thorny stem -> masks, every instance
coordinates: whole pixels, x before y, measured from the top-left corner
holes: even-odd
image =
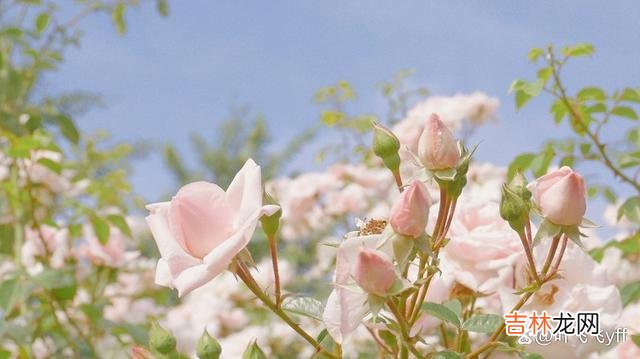
[[[600,141],[596,133],[593,132],[588,126],[583,123],[581,116],[570,102],[565,89],[559,77],[559,69],[556,65],[556,61],[554,56],[553,51],[549,50],[548,62],[551,68],[554,81],[558,89],[559,93],[558,95],[555,91],[551,92],[558,98],[559,98],[568,110],[575,124],[584,130],[585,133],[594,144],[599,152],[606,167],[607,167],[619,178],[623,181],[634,187],[637,192],[640,192],[640,183],[635,181],[624,173],[618,168],[614,164],[606,152],[606,145]]]
[[[278,308],[282,307],[281,306],[281,299],[282,301],[279,268],[278,261],[277,244],[275,235],[269,235],[268,239],[272,261],[273,271],[274,276],[275,294],[275,303]]]
[[[327,351],[309,334],[296,323],[279,307],[264,293],[250,273],[247,267],[242,262],[238,261],[238,267],[236,272],[237,276],[241,279],[252,292],[259,299],[274,313],[279,317],[311,345],[313,346],[318,353],[322,352],[326,357],[338,359],[338,357]]]

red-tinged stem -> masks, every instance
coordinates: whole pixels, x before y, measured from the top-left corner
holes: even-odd
[[[529,242],[524,233],[518,233],[525,251],[526,256],[529,264],[530,270],[531,274],[532,273],[537,284],[540,285],[541,283],[540,279],[538,275],[535,263],[533,256],[532,249]]]
[[[548,279],[553,275],[558,272],[559,268],[560,265],[566,249],[568,242],[568,237],[565,235],[562,239],[562,245],[560,251],[552,268],[548,275],[547,274],[547,279]]]
[[[404,189],[403,184],[403,182],[400,174],[399,169],[398,170],[392,171],[396,184],[400,193],[402,193]]]

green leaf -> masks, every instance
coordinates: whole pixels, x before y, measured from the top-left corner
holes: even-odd
[[[169,14],[169,5],[167,0],[157,0],[156,5],[157,10],[159,14],[165,17],[167,17]]]
[[[585,43],[581,43],[576,45],[570,46],[563,48],[562,52],[564,56],[569,57],[574,57],[589,56],[593,54],[595,50],[592,44]]]
[[[536,62],[537,61],[539,57],[544,55],[544,50],[540,48],[532,48],[529,52],[527,57],[529,61],[534,62]]]
[[[110,234],[110,228],[108,223],[104,219],[97,216],[91,216],[91,222],[94,232],[100,243],[104,245],[108,242]]]
[[[74,298],[77,291],[77,285],[74,271],[65,269],[60,270],[50,269],[46,269],[33,278],[35,283],[45,289],[51,292],[56,299],[61,300],[70,300]]]
[[[534,237],[533,244],[534,247],[538,245],[542,239],[546,238],[550,238],[556,236],[562,229],[561,227],[545,219],[540,225]]]
[[[20,282],[17,277],[3,281],[0,285],[0,308],[3,312],[7,312],[12,308],[15,301],[18,295]]]
[[[544,87],[544,83],[542,79],[539,79],[533,82],[529,82],[524,80],[519,79],[514,81],[511,85],[509,91],[511,93],[515,93],[516,109],[520,109],[532,98],[538,96]]]
[[[64,115],[56,116],[56,121],[62,135],[74,144],[78,144],[80,135],[73,121],[68,117]]]
[[[640,281],[631,283],[624,286],[620,289],[620,293],[623,306],[626,306],[639,300],[640,300]]]
[[[321,116],[321,120],[326,126],[330,127],[334,126],[345,119],[346,119],[346,115],[344,113],[336,111],[331,111],[327,110],[322,112]]]
[[[36,17],[35,23],[36,27],[36,32],[41,33],[49,26],[50,22],[50,16],[47,12],[43,12]]]
[[[527,170],[537,155],[528,151],[527,153],[523,153],[515,157],[513,161],[509,164],[507,176],[507,182],[511,181],[517,172],[523,172]]]
[[[282,307],[285,311],[296,314],[305,316],[316,320],[321,321],[323,309],[323,306],[321,302],[311,297],[298,296],[296,297],[287,297],[283,300]]]
[[[14,227],[12,224],[0,224],[0,253],[9,255],[13,255],[15,238]]]
[[[605,92],[601,89],[597,87],[587,87],[580,90],[577,95],[578,100],[583,101],[591,100],[596,101],[604,101],[606,100],[606,96]]]
[[[619,98],[623,101],[631,102],[640,103],[640,89],[629,88],[625,88]]]
[[[62,171],[62,166],[60,163],[53,160],[49,158],[41,158],[36,162],[46,167],[55,173],[60,174]]]
[[[459,328],[461,325],[460,321],[457,315],[450,309],[446,305],[431,302],[427,302],[422,304],[421,309],[424,312],[437,318],[450,323]]]
[[[633,120],[638,120],[638,116],[636,112],[636,111],[629,107],[623,106],[619,106],[615,107],[611,110],[611,114],[616,116],[621,117],[627,118]]]
[[[640,197],[636,196],[627,199],[618,209],[617,218],[619,221],[623,217],[627,218],[630,221],[636,223],[640,223]]]
[[[462,311],[462,307],[461,302],[457,299],[452,299],[442,304],[453,312],[460,318],[461,316]]]
[[[125,3],[119,2],[115,7],[112,13],[112,20],[114,24],[119,35],[122,35],[126,33],[126,26],[125,17],[126,7]]]
[[[555,156],[555,152],[552,146],[549,145],[541,152],[537,155],[531,163],[530,167],[535,177],[539,177],[547,173],[549,167],[552,161]]]
[[[545,358],[541,355],[537,353],[523,352],[519,352],[521,353],[518,353],[520,358],[523,359],[543,359]]]
[[[557,124],[561,123],[562,119],[568,114],[568,110],[566,106],[563,101],[558,99],[558,100],[554,101],[551,107],[550,112],[553,114],[555,123]]]
[[[111,215],[107,215],[107,219],[111,224],[117,228],[124,234],[129,237],[132,237],[131,229],[130,228],[124,217],[120,215],[113,214]]]
[[[631,336],[631,340],[633,341],[636,346],[640,348],[640,334],[636,334]]]
[[[494,314],[480,314],[472,317],[465,321],[462,327],[465,330],[473,332],[488,333],[492,333],[502,324],[503,320],[501,316]]]

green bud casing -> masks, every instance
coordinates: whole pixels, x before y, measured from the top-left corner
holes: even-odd
[[[217,359],[221,356],[222,349],[219,343],[216,339],[209,335],[206,328],[198,341],[196,347],[196,353],[199,359]]]

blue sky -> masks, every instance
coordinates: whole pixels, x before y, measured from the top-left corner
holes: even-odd
[[[639,83],[640,77],[640,2],[634,1],[483,1],[265,1],[171,1],[171,16],[163,19],[149,6],[127,12],[128,32],[124,37],[117,36],[108,16],[91,17],[81,25],[86,34],[79,49],[70,51],[61,70],[47,79],[47,84],[56,91],[88,90],[102,94],[108,107],[94,110],[78,119],[85,132],[100,128],[110,130],[118,141],[145,139],[159,143],[174,142],[185,155],[192,154],[189,142],[189,133],[214,134],[216,124],[232,104],[248,104],[265,115],[278,138],[288,138],[318,121],[318,108],[310,101],[315,89],[342,79],[349,80],[361,92],[359,109],[384,114],[384,104],[375,87],[380,80],[389,79],[398,69],[413,68],[418,72],[412,82],[428,87],[432,94],[443,95],[480,90],[500,98],[499,123],[485,128],[475,134],[473,140],[482,142],[477,158],[505,165],[518,153],[539,148],[540,143],[550,136],[560,138],[568,133],[566,129],[553,126],[547,115],[548,100],[536,100],[517,114],[507,89],[513,78],[534,76],[534,67],[525,60],[528,48],[552,43],[559,45],[587,41],[595,45],[597,52],[594,58],[577,61],[566,74],[569,86],[599,85],[610,89]],[[173,189],[174,185],[159,156],[154,155],[135,163],[134,186],[138,192],[153,200]],[[306,158],[298,158],[299,165],[305,166]]]

